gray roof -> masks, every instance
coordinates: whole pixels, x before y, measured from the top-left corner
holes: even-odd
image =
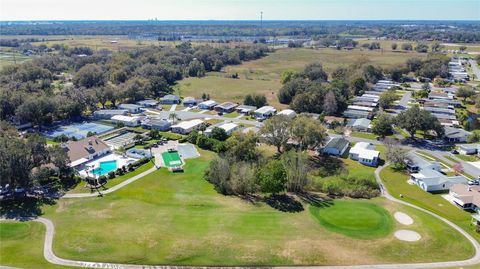
[[[235,109],[243,109],[252,110],[256,110],[257,108],[256,106],[244,105],[240,105]]]
[[[114,109],[112,110],[106,109],[102,110],[98,110],[93,113],[96,115],[100,114],[107,115],[116,115],[127,114],[128,112],[128,110],[122,109]]]
[[[471,133],[465,130],[460,128],[446,127],[445,128],[445,136],[449,138],[463,138],[463,137],[471,135]]]
[[[332,138],[326,145],[325,148],[334,148],[340,151],[344,148],[345,148],[345,146],[349,144],[348,140],[345,139],[341,137],[334,137],[336,138]]]
[[[151,99],[145,99],[147,100],[138,101],[137,104],[142,105],[154,105],[158,104],[158,101]]]
[[[131,104],[127,103],[125,104],[121,104],[117,107],[121,108],[134,109],[138,109],[142,107],[140,106],[135,104]]]
[[[148,122],[148,125],[153,126],[171,126],[171,123],[165,120],[161,119],[153,119]]]
[[[421,170],[426,167],[432,164],[433,163],[423,158],[412,152],[408,153],[407,152],[406,158],[410,163],[416,165]]]
[[[176,95],[168,94],[170,95],[166,95],[160,99],[164,100],[180,100],[180,97]]]

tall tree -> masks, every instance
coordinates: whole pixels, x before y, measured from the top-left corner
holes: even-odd
[[[263,166],[260,170],[257,175],[257,180],[261,191],[267,193],[271,193],[273,196],[285,190],[285,186],[287,178],[285,168],[280,160],[270,160],[267,164]]]
[[[260,129],[261,139],[267,144],[272,145],[276,147],[278,153],[282,153],[282,148],[284,148],[290,138],[291,134],[290,133],[291,119],[285,116],[281,115],[276,115],[265,121],[264,126]]]
[[[87,64],[78,70],[73,79],[73,81],[76,86],[88,88],[103,86],[106,82],[105,73],[99,65],[95,64]]]
[[[298,116],[292,121],[291,126],[291,135],[299,144],[299,148],[303,150],[306,149],[314,149],[319,146],[323,144],[328,135],[325,129],[318,120],[312,118],[307,116]]]
[[[323,108],[324,112],[328,115],[333,115],[337,113],[338,107],[336,98],[334,93],[330,89],[325,95],[323,104]]]
[[[308,155],[304,152],[288,151],[283,154],[281,159],[286,172],[286,180],[287,178],[286,187],[287,191],[296,192],[302,192],[305,188],[309,182],[308,174],[309,170],[308,159]]]

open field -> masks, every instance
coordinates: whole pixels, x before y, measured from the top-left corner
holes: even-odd
[[[365,39],[358,39],[359,45],[357,46],[360,46],[365,43],[377,42],[380,43],[381,48],[385,50],[392,50],[391,48],[391,44],[396,43],[398,46],[397,51],[401,51],[401,44],[405,43],[409,43],[413,45],[414,47],[416,46],[416,42],[411,41],[399,40],[385,40]],[[458,44],[450,43],[441,43],[445,48],[447,50],[458,50],[459,47],[463,45],[467,47],[466,53],[467,52],[480,52],[480,44],[476,43],[467,43],[463,44],[457,43]],[[428,41],[430,42],[423,42],[429,45],[430,45],[434,42],[432,41]]]
[[[242,102],[245,95],[254,93],[266,95],[268,103],[278,108],[284,108],[284,105],[279,104],[276,94],[281,87],[280,78],[282,73],[287,70],[301,71],[308,63],[317,62],[321,62],[328,73],[331,72],[337,67],[342,66],[347,66],[359,59],[364,58],[369,60],[372,64],[376,64],[382,67],[387,67],[403,63],[410,57],[426,57],[426,54],[421,54],[413,52],[408,53],[385,51],[373,51],[357,49],[350,51],[327,49],[307,49],[303,48],[295,49],[281,48],[265,57],[260,59],[243,63],[239,65],[225,67],[223,72],[214,72],[208,73],[206,77],[200,78],[187,78],[180,81],[176,87],[176,93],[185,96],[193,96],[198,97],[205,93],[210,94],[211,98],[217,101],[227,101]],[[235,73],[239,73],[239,79],[233,79],[228,76]]]
[[[446,218],[458,225],[478,240],[480,240],[480,235],[476,233],[471,221],[470,214],[462,210],[451,204],[440,195],[442,194],[432,194],[424,191],[415,185],[411,185],[407,183],[408,176],[406,173],[393,170],[390,166],[381,171],[381,178],[389,192],[395,197],[403,196],[401,199],[413,204],[419,206]]]
[[[181,94],[183,96],[189,96],[200,97],[204,93],[209,94],[212,99],[218,102],[231,101],[239,103],[243,103],[244,97],[245,95],[255,93],[260,94],[264,94],[267,98],[268,103],[278,107],[286,107],[278,103],[277,92],[281,85],[279,81],[275,80],[268,80],[246,79],[242,78],[238,79],[229,78],[219,75],[219,73],[209,73],[206,77],[200,78],[190,77],[179,81],[175,88],[177,94]]]
[[[200,149],[201,158],[187,161],[184,173],[171,173],[164,169],[155,172],[104,198],[70,199],[60,199],[56,205],[45,207],[43,216],[52,220],[55,224],[54,252],[63,258],[126,263],[150,264],[207,265],[269,265],[356,264],[394,262],[410,262],[464,259],[473,255],[473,249],[467,240],[446,225],[425,213],[378,198],[370,200],[336,200],[319,203],[314,207],[303,203],[304,210],[297,213],[288,213],[279,211],[262,202],[248,202],[238,198],[219,195],[208,182],[202,179],[202,174],[213,154]],[[13,266],[23,263],[22,267],[34,268],[35,261],[42,262],[39,239],[42,229],[36,225],[25,228],[15,228],[22,223],[1,224],[0,235],[2,239],[1,252],[0,263]],[[422,234],[422,240],[414,243],[403,242],[394,238],[392,231],[406,227],[394,221],[391,215],[397,211],[405,212],[414,219],[414,224],[407,227]],[[354,217],[359,211],[375,218],[358,228],[355,221],[348,222],[346,216]],[[30,264],[17,260],[25,244],[31,248]],[[9,233],[13,229],[26,229],[26,233],[37,234],[32,239],[26,236],[11,239],[16,233]]]

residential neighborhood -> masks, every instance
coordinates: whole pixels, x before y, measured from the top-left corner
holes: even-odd
[[[477,268],[480,264],[480,4],[475,1],[347,1],[265,1],[204,1],[170,0],[79,3],[72,1],[20,1],[0,0],[0,243],[0,268],[204,268],[301,268],[390,269]]]

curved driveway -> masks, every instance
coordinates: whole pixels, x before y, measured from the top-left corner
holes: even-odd
[[[388,193],[383,184],[379,175],[382,169],[388,165],[388,162],[385,166],[379,167],[375,170],[375,177],[380,187],[382,196],[391,201],[411,207],[426,213],[444,222],[459,232],[471,242],[475,250],[475,254],[472,258],[465,260],[457,261],[426,263],[394,264],[361,265],[343,266],[306,266],[284,267],[277,267],[280,269],[286,268],[299,269],[322,269],[326,268],[339,269],[368,269],[372,268],[377,269],[407,269],[434,268],[457,267],[475,265],[480,263],[480,244],[470,235],[461,228],[452,222],[429,211],[401,200],[395,198]],[[52,221],[46,218],[40,217],[33,220],[42,223],[46,226],[46,231],[44,245],[44,257],[48,262],[59,265],[66,266],[94,268],[114,268],[137,269],[153,268],[172,269],[182,268],[181,266],[158,265],[160,266],[146,265],[120,264],[112,263],[102,263],[72,260],[64,259],[56,256],[53,251],[54,225]],[[134,181],[141,177],[154,171],[155,167],[130,179]],[[227,268],[225,267],[192,267],[188,266],[183,268],[196,268],[198,269],[215,268]],[[111,192],[124,186],[130,183],[125,180],[125,184],[115,189],[111,188]],[[81,197],[91,197],[89,196],[75,196],[76,198]],[[66,198],[74,198],[71,195]],[[243,267],[234,267],[238,269]]]

